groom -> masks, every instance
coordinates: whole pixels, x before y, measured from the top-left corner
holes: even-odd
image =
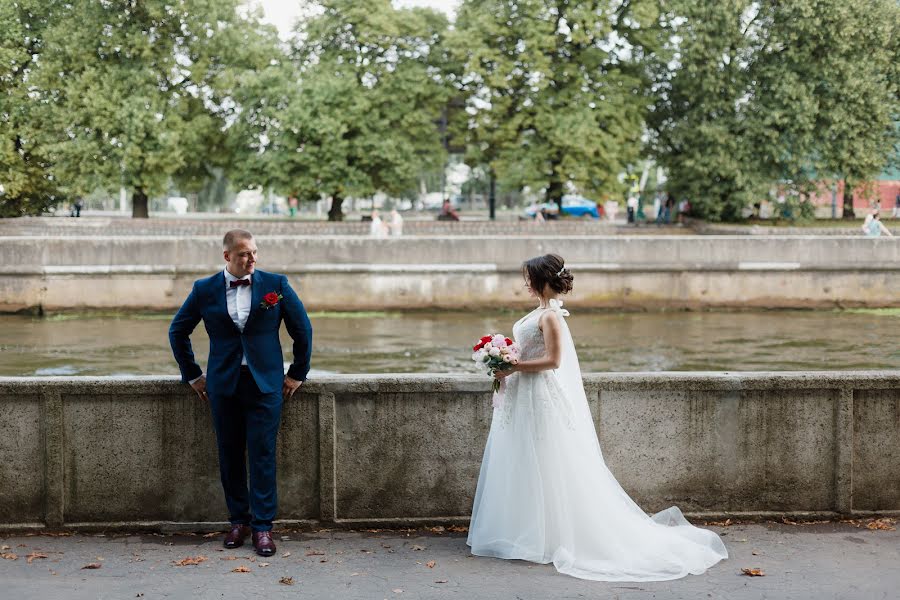
[[[221,479],[230,516],[231,528],[224,541],[225,548],[239,548],[252,530],[252,541],[258,555],[271,557],[277,550],[270,533],[277,506],[276,477],[276,438],[280,423],[283,400],[289,399],[306,379],[310,366],[312,329],[304,307],[285,276],[256,270],[257,247],[251,232],[236,229],[226,233],[223,240],[224,270],[210,277],[196,281],[191,292],[174,318],[169,329],[169,340],[184,382],[189,383],[201,399],[209,401],[217,440]],[[202,319],[208,332],[210,341],[207,377],[195,360],[189,336]],[[282,320],[293,340],[294,360],[285,376],[279,334]],[[247,461],[249,465],[249,491],[247,473]]]

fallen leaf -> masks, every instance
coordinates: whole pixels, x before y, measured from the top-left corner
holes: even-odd
[[[14,553],[0,553],[0,558],[7,560],[17,560],[19,556]]]
[[[411,548],[411,550],[416,551],[424,551],[426,548],[424,546],[418,545],[412,545]]]
[[[448,580],[443,579],[441,580],[435,580],[435,583],[441,584],[446,583],[448,583]]]
[[[40,553],[36,552],[32,552],[26,556],[27,562],[29,564],[31,564],[34,559],[45,559],[49,557],[45,554]]]
[[[290,556],[291,556],[292,553],[290,552],[285,552],[282,554],[282,558],[286,558]]]
[[[327,563],[328,561],[327,557],[319,560],[320,563]]]
[[[752,555],[754,555],[755,556],[759,554],[756,550],[752,551]]]
[[[388,549],[392,547],[391,546],[382,542],[381,544],[380,544],[382,548]]]
[[[867,528],[870,530],[874,530],[893,531],[897,529],[894,526],[897,520],[890,518],[884,518],[880,519],[874,520],[867,524]]]
[[[781,521],[785,524],[794,525],[799,525],[801,524],[797,521],[792,520],[787,518],[788,517],[783,517]]]
[[[267,567],[271,564],[267,562],[260,562],[259,561],[258,566],[263,567]]]
[[[729,518],[724,521],[714,521],[706,522],[705,525],[711,526],[728,527],[732,524],[732,520]]]
[[[292,577],[284,577],[280,578],[279,583],[285,585],[294,585],[294,581]]]
[[[434,568],[436,565],[436,561],[432,560],[426,563],[426,566],[429,568]]]
[[[444,527],[442,526],[438,526],[434,527],[428,528],[429,531],[436,534],[441,534],[445,532],[446,531]]]
[[[101,563],[88,563],[82,567],[82,570],[89,569],[99,569],[103,566],[102,565]]]
[[[742,574],[753,577],[761,576],[765,576],[765,573],[761,569],[757,568],[742,568]]]
[[[365,549],[361,549],[360,552],[368,554],[372,554],[373,552],[373,551]]]
[[[184,566],[197,565],[207,560],[207,557],[203,556],[198,556],[194,557],[187,557],[178,561],[174,561],[174,566]]]
[[[237,558],[239,557],[235,556],[231,555],[233,556],[226,556],[220,557],[220,560],[227,561],[231,561],[239,559]]]
[[[323,556],[326,554],[324,551],[316,550],[310,550],[305,553],[305,556]]]
[[[213,532],[203,535],[204,538],[214,538],[219,536],[220,534],[221,536],[220,532]]]
[[[12,548],[8,545],[2,545],[4,546],[0,546],[0,551],[6,551],[11,549]]]
[[[448,531],[456,533],[461,533],[468,532],[469,528],[464,526],[459,526],[453,525],[455,526],[449,526]]]
[[[249,568],[245,566],[239,566],[231,571],[231,572],[236,573],[247,573],[251,572]]]

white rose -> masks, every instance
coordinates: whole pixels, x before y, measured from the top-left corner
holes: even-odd
[[[497,357],[501,355],[500,349],[492,346],[488,352],[490,356]]]

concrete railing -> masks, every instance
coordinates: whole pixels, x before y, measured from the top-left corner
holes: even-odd
[[[900,426],[900,372],[855,372],[590,374],[585,379],[589,401],[608,464],[625,489],[649,512],[675,504],[693,516],[854,515],[900,512]],[[170,378],[0,378],[0,528],[95,528],[99,527],[200,528],[214,526],[227,516],[218,477],[214,438],[208,409],[188,387]],[[357,376],[325,377],[305,384],[299,397],[286,404],[278,444],[280,518],[289,523],[322,522],[348,526],[467,521],[491,416],[488,379],[467,376]]]
[[[520,267],[522,259],[549,252],[560,253],[577,277],[570,305],[581,307],[651,308],[658,307],[805,307],[900,306],[900,240],[894,238],[706,236],[510,236],[499,240],[462,236],[373,239],[349,236],[259,237],[260,268],[288,274],[308,306],[315,310],[364,310],[509,306],[523,306],[531,302],[522,285]],[[88,309],[176,309],[187,295],[194,280],[222,269],[220,238],[132,237],[1,237],[0,244],[7,259],[0,268],[0,311]]]

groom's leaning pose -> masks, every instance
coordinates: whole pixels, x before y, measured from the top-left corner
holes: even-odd
[[[310,367],[312,329],[304,307],[285,276],[256,270],[257,246],[251,233],[240,229],[230,231],[223,237],[225,269],[210,277],[196,281],[191,292],[170,325],[169,339],[184,382],[189,383],[201,399],[209,401],[217,440],[221,480],[230,517],[231,528],[224,541],[225,548],[238,548],[252,530],[252,541],[258,555],[271,556],[277,550],[270,533],[277,506],[276,477],[276,442],[283,402],[291,397],[305,380]],[[195,360],[189,336],[202,318],[209,335],[210,349],[206,377]],[[282,319],[293,341],[294,360],[285,376],[279,334]],[[248,487],[247,461],[249,465],[249,492]]]

